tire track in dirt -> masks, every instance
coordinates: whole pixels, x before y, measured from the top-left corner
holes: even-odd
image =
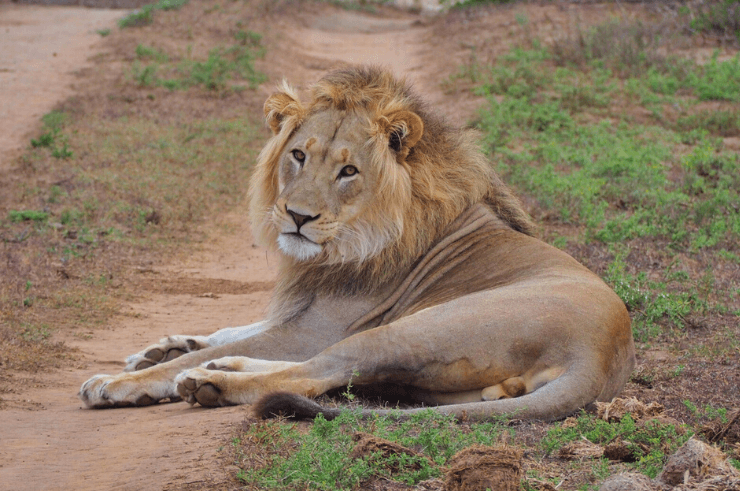
[[[88,340],[83,336],[61,338],[70,346],[78,349],[82,360],[76,367],[43,376],[44,384],[30,389],[11,402],[11,407],[0,412],[0,480],[3,488],[18,490],[76,490],[99,489],[132,490],[233,489],[239,486],[231,477],[227,450],[221,450],[236,423],[248,412],[246,407],[235,407],[205,410],[180,403],[138,408],[98,411],[86,410],[75,395],[81,383],[94,374],[120,372],[125,357],[168,334],[208,334],[222,327],[247,324],[262,319],[269,297],[268,285],[274,281],[277,260],[254,246],[246,221],[246,209],[239,209],[216,221],[229,224],[230,234],[214,231],[212,240],[192,257],[176,260],[159,270],[142,271],[141,288],[151,292],[146,301],[132,304],[110,329],[91,332]],[[304,86],[318,79],[329,67],[344,63],[380,63],[409,76],[432,104],[445,98],[438,86],[439,78],[423,41],[430,33],[417,16],[397,12],[392,18],[328,8],[299,29],[285,27],[279,38],[293,48],[283,52],[279,46],[268,46],[268,60],[274,60],[293,83]],[[37,121],[18,122],[14,127],[15,134],[27,134]],[[57,100],[67,94],[59,91]]]

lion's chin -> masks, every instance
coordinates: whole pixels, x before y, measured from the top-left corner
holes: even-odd
[[[283,233],[278,236],[278,244],[279,248],[283,253],[300,261],[304,261],[312,258],[318,255],[322,250],[322,246],[308,239],[302,235],[294,233]]]

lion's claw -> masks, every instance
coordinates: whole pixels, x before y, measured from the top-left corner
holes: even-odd
[[[183,372],[177,376],[175,380],[177,391],[182,399],[193,406],[196,402],[205,407],[217,407],[231,405],[236,403],[227,399],[222,388],[224,380],[223,372],[217,371],[213,371],[203,368],[197,368]]]
[[[156,404],[161,400],[169,397],[171,400],[177,396],[172,390],[172,384],[159,382],[148,385],[129,379],[130,375],[125,373],[115,376],[101,374],[93,376],[82,385],[78,395],[87,407],[99,409],[104,408],[113,408],[133,406],[146,406]]]
[[[127,364],[123,371],[127,372],[131,372],[145,369],[163,363],[173,360],[187,353],[203,349],[210,346],[205,336],[192,336],[174,335],[162,339],[156,344],[148,347],[140,352],[130,356],[126,360]]]

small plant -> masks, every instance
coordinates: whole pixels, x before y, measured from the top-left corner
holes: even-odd
[[[259,47],[262,36],[261,34],[251,31],[240,30],[233,34],[235,39],[241,46],[248,46]]]
[[[43,222],[47,220],[49,216],[48,212],[32,210],[9,210],[9,217],[10,221],[16,223],[26,221],[30,221]]]
[[[52,150],[52,156],[56,158],[63,159],[67,159],[73,157],[73,151],[69,150],[67,142],[64,142],[61,148],[57,147]]]
[[[157,82],[156,73],[158,68],[156,64],[150,65],[142,65],[137,59],[132,66],[132,77],[140,87],[147,87],[155,85]]]
[[[39,342],[46,341],[51,335],[51,331],[49,327],[45,324],[38,325],[32,324],[28,324],[24,326],[21,336],[25,341],[30,342]]]
[[[111,34],[111,29],[107,28],[103,29],[97,30],[95,31],[102,37],[106,37]]]
[[[150,59],[155,61],[159,63],[166,63],[169,59],[167,55],[161,51],[154,48],[139,44],[136,48],[136,54],[137,58],[142,59]]]
[[[146,5],[135,11],[118,21],[119,29],[142,26],[150,24],[153,20],[154,12],[158,10],[176,10],[181,8],[189,2],[189,0],[160,0],[159,2]]]
[[[353,386],[352,379],[359,377],[360,373],[356,370],[353,370],[352,374],[348,382],[345,391],[341,393],[349,402],[354,401],[356,396],[351,391]]]
[[[41,117],[46,131],[37,139],[31,139],[31,145],[35,148],[45,147],[51,149],[52,156],[63,159],[70,158],[73,154],[69,149],[66,137],[61,134],[62,128],[68,116],[60,111],[53,111]],[[63,143],[61,147],[57,146],[59,142]]]
[[[37,139],[31,139],[31,143],[33,147],[51,147],[55,140],[55,136],[56,136],[54,132],[49,131],[49,132],[44,133]]]
[[[549,430],[542,440],[542,447],[548,455],[570,442],[585,439],[593,443],[604,445],[619,440],[625,442],[634,460],[633,465],[637,471],[641,472],[653,478],[659,473],[668,457],[692,436],[692,432],[686,428],[678,428],[671,424],[667,424],[657,421],[648,421],[643,424],[637,425],[630,415],[626,415],[618,422],[606,422],[584,412],[578,417],[575,425],[557,426]],[[603,479],[609,472],[601,468],[598,472],[599,479]]]

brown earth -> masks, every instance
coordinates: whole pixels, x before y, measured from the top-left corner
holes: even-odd
[[[81,383],[93,374],[119,372],[126,356],[168,334],[207,334],[223,327],[248,324],[262,317],[275,276],[276,260],[253,245],[242,206],[212,221],[209,243],[154,260],[152,265],[129,272],[122,288],[131,289],[131,297],[107,328],[88,333],[57,331],[53,337],[73,350],[74,361],[40,375],[0,371],[0,379],[12,380],[0,407],[0,482],[3,488],[19,490],[154,489],[236,489],[226,445],[234,424],[242,420],[249,408],[239,407],[205,410],[181,404],[163,404],[146,408],[93,411],[84,409],[75,395]],[[381,63],[411,78],[422,95],[454,122],[462,125],[472,118],[480,101],[466,91],[445,92],[440,83],[470,57],[472,46],[479,46],[480,57],[495,57],[536,30],[542,40],[552,39],[562,26],[585,20],[607,18],[613,10],[638,7],[618,5],[521,5],[477,12],[475,20],[461,13],[440,21],[421,15],[383,9],[376,15],[305,3],[298,12],[285,2],[276,2],[261,24],[268,55],[259,67],[275,82],[284,77],[303,88],[335,65],[348,62]],[[123,49],[93,32],[111,25],[122,12],[0,4],[0,82],[4,90],[0,91],[0,168],[23,148],[31,135],[38,134],[40,116],[106,70],[95,64],[105,62],[94,53],[113,53]],[[737,378],[715,377],[700,364],[688,366],[689,388],[701,383],[720,396],[738,383]],[[631,395],[669,398],[680,407],[680,388],[661,387],[676,382],[652,376],[650,388],[634,383],[627,389]],[[641,370],[661,373],[676,365],[675,354],[656,351],[641,352]],[[597,271],[607,263],[602,251],[570,251]],[[524,10],[529,20],[526,29],[517,23],[515,15]],[[262,100],[271,90],[272,84],[265,84],[257,90]],[[249,103],[248,110],[259,111],[259,104]],[[130,53],[135,41],[127,40],[126,48]],[[92,69],[73,74],[89,65]]]

